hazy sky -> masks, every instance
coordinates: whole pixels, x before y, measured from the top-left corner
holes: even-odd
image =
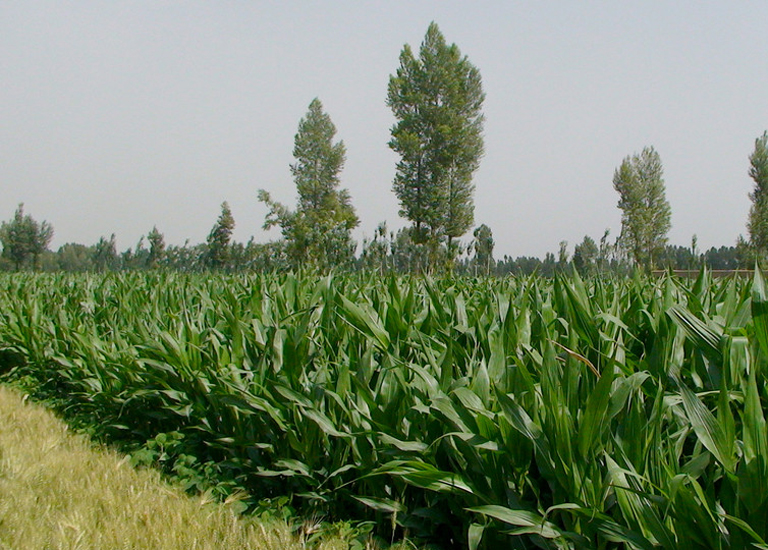
[[[232,2],[112,1],[51,2],[0,0],[0,219],[10,219],[20,201],[37,220],[47,220],[55,226],[54,249],[66,242],[91,243],[116,232],[120,250],[131,246],[155,224],[171,244],[203,242],[217,218],[222,200],[228,200],[236,221],[235,239],[266,241],[280,236],[260,230],[267,209],[256,200],[260,187],[293,207],[296,193],[288,168],[298,123],[313,98],[319,96],[347,147],[347,163],[341,177],[362,222],[354,237],[371,236],[381,220],[394,230],[404,225],[391,187],[397,156],[386,146],[394,119],[385,104],[387,82],[405,42],[417,49],[431,20],[480,69],[486,94],[485,156],[476,175],[475,219],[493,228],[497,256],[542,255],[566,239],[572,248],[587,234],[598,240],[607,227],[617,236],[621,220],[611,176],[624,157],[652,144],[661,155],[672,216],[671,244],[689,245],[695,233],[701,248],[731,244],[744,233],[752,184],[746,172],[755,140],[768,126],[768,2],[659,1],[483,2],[420,1]]]

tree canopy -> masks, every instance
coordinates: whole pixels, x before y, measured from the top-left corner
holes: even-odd
[[[493,263],[493,251],[495,243],[493,238],[493,234],[491,228],[485,224],[482,224],[474,230],[473,235],[474,238],[472,247],[474,251],[474,262],[476,267],[481,273],[486,275],[490,274]]]
[[[398,121],[391,130],[390,148],[400,155],[393,187],[400,204],[400,215],[412,222],[414,229],[411,236],[415,243],[428,243],[434,260],[438,244],[446,240],[451,253],[453,240],[462,237],[474,224],[474,186],[471,180],[483,153],[483,122],[482,106],[485,97],[479,70],[462,54],[456,44],[448,45],[434,21],[428,29],[417,59],[409,45],[405,45],[400,55],[400,66],[389,81],[387,103]]]
[[[666,199],[662,165],[660,157],[653,147],[645,147],[641,153],[626,157],[614,173],[613,184],[620,197],[618,206],[622,211],[622,232],[619,240],[629,252],[636,263],[648,270],[653,268],[655,256],[663,249],[667,242],[667,235],[671,227],[671,209]]]
[[[750,163],[749,174],[755,184],[753,191],[749,195],[752,202],[749,215],[748,228],[752,246],[763,256],[768,250],[768,132],[764,132],[762,136],[755,140],[755,148],[749,159]]]
[[[0,228],[0,240],[3,245],[3,255],[13,262],[14,269],[18,270],[31,258],[32,267],[37,269],[39,256],[47,249],[53,236],[53,227],[46,221],[39,223],[29,214],[24,214],[24,206],[21,202],[15,212],[13,220],[9,222],[3,222]]]
[[[307,114],[301,120],[295,137],[293,154],[296,162],[289,166],[298,192],[298,206],[294,212],[271,198],[270,194],[262,189],[259,193],[259,200],[265,203],[270,209],[264,225],[265,230],[277,225],[281,228],[289,260],[294,267],[305,266],[324,270],[350,262],[356,246],[351,237],[351,230],[359,224],[347,189],[339,189],[339,176],[345,161],[346,150],[343,141],[334,142],[336,129],[329,115],[323,111],[323,105],[316,97],[310,104]]]
[[[147,238],[150,244],[150,248],[147,260],[147,267],[152,268],[156,268],[164,256],[166,247],[163,234],[159,232],[156,226],[154,226],[147,236]]]
[[[589,236],[585,234],[583,241],[575,246],[573,257],[574,268],[583,275],[590,274],[595,271],[599,254],[599,250],[597,245],[594,240]]]
[[[228,204],[226,201],[221,204],[221,213],[208,236],[207,240],[204,264],[211,269],[221,269],[226,267],[230,253],[230,246],[231,236],[235,226],[235,222]]]

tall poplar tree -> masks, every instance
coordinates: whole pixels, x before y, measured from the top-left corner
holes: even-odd
[[[163,234],[159,232],[156,226],[153,226],[147,237],[150,244],[150,248],[147,259],[147,267],[152,268],[156,268],[164,256],[166,247]]]
[[[599,252],[597,245],[593,239],[589,236],[585,235],[583,241],[579,244],[575,245],[573,260],[574,268],[582,275],[590,274],[594,271]]]
[[[355,245],[351,237],[351,230],[359,224],[347,189],[339,189],[339,175],[345,162],[346,150],[343,141],[333,142],[337,130],[329,115],[323,111],[323,105],[316,97],[310,104],[306,116],[301,119],[294,141],[293,155],[297,162],[289,166],[298,192],[298,205],[295,212],[271,199],[270,194],[263,190],[259,191],[259,199],[271,208],[263,227],[268,229],[276,225],[281,227],[289,259],[294,267],[307,266],[324,270],[347,263],[353,257]]]
[[[400,204],[400,215],[412,222],[414,242],[429,244],[431,262],[435,261],[440,243],[447,242],[449,252],[453,249],[452,242],[465,234],[474,223],[474,186],[471,180],[483,153],[483,121],[482,107],[485,96],[479,71],[460,51],[455,44],[448,45],[434,21],[428,29],[417,59],[409,45],[405,45],[400,55],[400,66],[389,81],[387,101],[397,120],[391,131],[390,147],[400,155],[393,187]]]
[[[116,236],[113,232],[109,239],[102,236],[96,244],[92,248],[92,262],[98,271],[114,270],[119,268],[119,261],[116,244]]]
[[[235,226],[235,222],[230,207],[226,201],[221,204],[221,213],[207,238],[204,256],[204,263],[208,268],[215,269],[221,269],[227,266],[230,255],[230,246],[231,236]]]
[[[756,139],[754,152],[749,157],[750,164],[749,175],[756,184],[749,196],[752,202],[749,215],[748,228],[752,246],[763,256],[768,250],[768,132],[764,132],[762,136]]]
[[[665,195],[665,186],[663,178],[663,169],[660,157],[653,147],[645,147],[640,154],[626,157],[614,174],[613,181],[614,188],[620,195],[618,206],[622,211],[622,230],[620,241],[628,250],[637,264],[649,271],[653,268],[654,259],[667,243],[667,235],[671,226],[671,210]]]
[[[473,234],[474,238],[473,244],[474,254],[474,261],[476,268],[479,268],[481,273],[485,275],[490,275],[492,266],[494,262],[493,257],[493,252],[495,244],[491,228],[484,223],[474,230]]]

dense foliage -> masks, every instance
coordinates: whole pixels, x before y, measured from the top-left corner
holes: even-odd
[[[645,147],[641,153],[626,157],[614,173],[613,184],[620,197],[618,205],[622,212],[622,232],[621,237],[622,245],[628,249],[637,265],[642,265],[648,270],[653,268],[655,259],[667,243],[667,235],[671,227],[671,209],[665,195],[665,187],[663,177],[663,169],[660,157],[653,147]]]
[[[749,158],[750,166],[748,173],[754,182],[754,187],[750,195],[752,203],[747,224],[751,243],[763,255],[768,253],[768,130],[763,135],[755,140],[755,149]]]
[[[762,278],[713,280],[705,272],[694,282],[664,279],[458,279],[265,276],[233,277],[133,273],[102,276],[19,275],[0,277],[0,337],[3,367],[59,396],[69,410],[88,416],[103,434],[136,446],[135,456],[158,460],[194,483],[217,481],[226,491],[242,486],[257,499],[290,495],[294,505],[332,517],[376,518],[380,527],[449,547],[492,548],[768,548],[768,435],[766,428],[768,333],[768,300]]]
[[[225,201],[221,206],[221,213],[217,221],[208,236],[202,259],[205,267],[213,270],[225,268],[229,264],[231,248],[230,245],[231,238],[235,225],[235,221],[228,203]]]
[[[315,98],[310,104],[307,114],[300,122],[298,132],[295,137],[293,152],[296,162],[290,166],[298,192],[298,208],[294,211],[273,200],[268,192],[261,190],[258,198],[270,208],[264,226],[265,230],[277,225],[281,228],[287,261],[291,267],[317,268],[323,270],[347,265],[353,259],[356,246],[351,236],[351,230],[359,224],[348,190],[339,188],[340,176],[346,157],[346,149],[342,140],[334,143],[336,128],[328,114],[324,112],[320,100]]]
[[[33,267],[37,268],[40,255],[46,250],[53,236],[53,227],[47,222],[38,223],[30,214],[24,214],[24,205],[20,204],[15,212],[13,220],[9,222],[3,222],[0,226],[0,241],[3,247],[3,257],[10,261],[16,271],[30,259]]]
[[[397,120],[391,131],[390,148],[400,156],[392,189],[400,202],[400,215],[412,223],[412,238],[417,243],[426,245],[431,267],[437,266],[441,252],[451,258],[455,255],[454,240],[461,238],[474,224],[474,186],[471,179],[478,168],[484,149],[482,133],[484,121],[482,109],[485,96],[479,71],[460,51],[456,44],[448,45],[435,22],[429,26],[417,58],[408,44],[401,51],[399,69],[389,78],[387,102]]]

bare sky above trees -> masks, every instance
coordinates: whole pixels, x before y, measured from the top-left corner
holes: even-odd
[[[10,220],[20,201],[37,220],[47,220],[55,227],[53,249],[67,242],[92,243],[115,232],[120,250],[132,246],[156,224],[169,244],[202,243],[219,214],[221,202],[228,201],[236,222],[236,241],[278,239],[280,230],[261,231],[267,208],[257,200],[258,189],[268,188],[276,200],[294,206],[297,192],[289,169],[297,126],[313,98],[319,97],[347,148],[347,162],[341,178],[361,221],[353,236],[372,237],[378,223],[386,220],[392,230],[403,226],[392,187],[397,157],[387,146],[394,118],[385,105],[388,78],[396,69],[403,44],[418,47],[431,20],[480,70],[486,95],[485,154],[475,178],[475,223],[491,226],[496,243],[495,256],[543,255],[567,239],[571,249],[587,234],[598,240],[607,227],[617,236],[621,217],[611,177],[624,158],[652,144],[661,157],[672,216],[671,244],[687,245],[697,233],[699,249],[731,244],[745,231],[752,183],[747,174],[755,140],[768,128],[768,3],[696,1],[664,2],[359,2],[355,0],[326,2],[1,2],[0,11],[0,219]]]

